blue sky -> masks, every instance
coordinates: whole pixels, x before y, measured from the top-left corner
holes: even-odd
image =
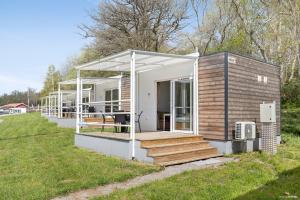
[[[92,23],[88,13],[94,11],[97,7],[100,0],[6,0],[0,0],[0,95],[4,93],[8,93],[14,90],[25,90],[29,87],[39,90],[42,88],[46,74],[48,65],[54,64],[58,70],[64,65],[68,57],[73,56],[79,53],[81,48],[89,42],[79,35],[80,31],[77,26],[83,23],[88,24]],[[187,30],[191,29],[194,20],[191,20],[188,27],[186,27]]]
[[[78,34],[80,32],[77,26],[82,23],[91,23],[88,13],[97,7],[99,0],[53,0],[49,1],[39,0],[0,0],[0,95],[15,90],[25,90],[30,87],[40,90],[47,71],[48,64],[54,64],[58,69],[65,64],[67,57],[78,54],[80,50],[88,41],[84,39]]]

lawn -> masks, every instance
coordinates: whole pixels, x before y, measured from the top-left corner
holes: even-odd
[[[125,191],[118,191],[110,195],[97,199],[122,199],[126,200],[133,199],[184,199],[242,199],[240,200],[249,199],[300,199],[300,127],[300,109],[293,109],[295,110],[283,111],[282,127],[283,139],[284,143],[279,146],[277,155],[273,156],[258,152],[235,155],[240,161],[227,164],[221,167],[190,171],[161,181],[158,181],[135,188]]]
[[[139,175],[146,174],[158,170],[158,168],[151,165],[142,164],[105,156],[74,147],[74,130],[58,128],[54,123],[50,123],[45,119],[41,117],[39,113],[34,113],[17,116],[1,117],[0,130],[0,199],[47,199],[73,191],[85,188],[89,188],[114,182],[124,181]]]

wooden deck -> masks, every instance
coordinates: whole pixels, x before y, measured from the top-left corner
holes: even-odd
[[[136,133],[136,140],[148,140],[161,139],[170,138],[185,137],[189,137],[194,135],[190,133],[182,133],[163,131],[158,131],[156,132],[148,132]],[[128,133],[122,133],[104,132],[82,132],[81,134],[85,135],[89,135],[98,137],[114,139],[125,140],[130,140],[130,134]]]
[[[155,164],[163,165],[163,166],[189,162],[199,160],[220,156],[216,148],[211,146],[208,141],[204,140],[202,136],[194,135],[190,133],[189,134],[172,132],[144,132],[140,133],[136,133],[136,140],[140,143],[138,148],[145,149],[147,152],[146,156],[151,158]],[[85,135],[102,138],[109,139],[126,141],[130,142],[129,133],[97,132],[99,133],[81,133],[81,135]]]

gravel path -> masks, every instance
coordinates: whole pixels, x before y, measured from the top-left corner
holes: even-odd
[[[72,193],[71,193],[66,196],[62,197],[58,197],[52,200],[86,200],[90,198],[98,196],[107,195],[117,190],[125,190],[145,184],[153,181],[160,180],[179,174],[186,171],[191,170],[200,169],[210,167],[216,167],[223,164],[227,162],[236,161],[235,159],[231,158],[218,157],[220,158],[214,158],[178,165],[166,167],[164,170],[146,175],[137,177],[132,179],[125,182],[115,183],[97,187],[93,189],[82,190]]]

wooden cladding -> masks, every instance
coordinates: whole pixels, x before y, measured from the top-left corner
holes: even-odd
[[[228,78],[228,111],[229,109],[228,118],[228,140],[232,139],[234,134],[235,124],[236,121],[252,121],[256,122],[257,129],[259,134],[261,132],[260,113],[259,105],[264,102],[268,103],[276,101],[276,111],[277,117],[278,135],[280,132],[280,71],[279,67],[259,61],[241,56],[233,54],[228,55],[236,59],[236,63],[229,63],[228,70],[229,73]],[[258,81],[258,76],[267,77],[267,83],[261,82]]]
[[[235,122],[240,121],[252,121],[256,122],[258,132],[262,131],[259,116],[260,114],[259,105],[264,102],[269,102],[276,101],[276,106],[278,133],[280,133],[280,71],[279,67],[246,57],[226,52],[207,56],[199,57],[198,79],[199,95],[198,99],[199,111],[199,134],[203,135],[205,139],[220,140],[232,140],[235,127]],[[262,76],[262,81],[258,81],[258,76]],[[267,83],[263,81],[263,77],[267,77]],[[226,57],[230,57],[229,62]]]
[[[122,77],[121,82],[121,98],[122,100],[126,99],[130,99],[130,77]],[[122,110],[126,111],[130,111],[130,102],[122,102],[121,107]]]
[[[198,96],[199,116],[199,134],[208,139],[213,139],[224,140],[224,102],[225,104],[224,97],[224,53],[201,57],[199,58],[198,73],[198,90],[199,98]]]

